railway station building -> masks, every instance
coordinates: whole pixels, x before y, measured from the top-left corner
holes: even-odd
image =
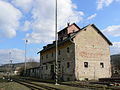
[[[73,24],[69,25],[62,30],[58,32],[58,74],[59,80],[69,81],[70,80],[92,80],[92,79],[96,80],[100,78],[107,78],[111,77],[111,71],[110,54],[110,50],[109,46],[113,44],[106,38],[106,37],[94,24],[90,24],[82,28],[78,27],[74,22]],[[45,79],[54,79],[55,77],[55,41],[52,41],[54,42],[45,46],[44,46],[42,50],[38,52],[40,55],[40,78]]]

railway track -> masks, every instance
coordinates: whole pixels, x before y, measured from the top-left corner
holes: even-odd
[[[27,87],[31,89],[32,90],[62,90],[57,88],[56,88],[45,85],[38,83],[40,84],[37,84],[28,80],[18,79],[14,79],[12,80]]]
[[[44,90],[41,88],[39,88],[35,86],[29,84],[19,81],[13,80],[16,82],[27,87],[32,90],[37,90],[35,89],[40,90]]]

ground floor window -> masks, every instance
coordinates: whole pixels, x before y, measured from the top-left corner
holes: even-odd
[[[58,68],[60,68],[61,64],[60,66],[60,62],[58,65]]]
[[[46,64],[46,69],[47,71],[48,67]]]
[[[102,61],[100,64],[101,69],[102,68],[104,68],[104,63]]]
[[[70,79],[71,78],[67,77],[67,81],[70,81]]]
[[[84,67],[87,68],[88,68],[88,62],[84,62]]]
[[[70,66],[70,62],[67,62],[67,68],[71,67]]]

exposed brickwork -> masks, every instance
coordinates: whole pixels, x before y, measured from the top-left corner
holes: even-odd
[[[58,75],[60,80],[68,81],[69,80],[76,80],[93,79],[104,78],[111,77],[111,71],[110,56],[109,45],[111,44],[106,38],[102,36],[100,32],[96,30],[96,28],[91,25],[89,25],[78,32],[73,34],[73,38],[72,36],[70,40],[68,38],[66,41],[59,45],[58,50]],[[39,72],[40,74],[40,78],[47,79],[53,79],[55,76],[55,46],[53,42],[54,47],[53,47],[49,49],[43,49],[43,52],[40,53],[40,63],[41,67]],[[79,30],[79,28],[74,24],[73,24],[69,27],[67,28],[68,30],[67,34],[73,32],[73,30]],[[62,34],[58,37],[62,36]],[[87,63],[86,64],[86,65],[83,64]],[[46,47],[47,48],[50,46]],[[69,49],[68,51],[66,50]]]
[[[76,68],[75,66],[76,79],[79,80],[86,78],[91,79],[95,79],[107,77],[111,77],[111,73],[110,56],[109,45],[106,41],[95,29],[96,28],[94,28],[90,26],[89,26],[86,28],[87,29],[80,32],[76,36],[74,39],[75,45],[75,50],[76,48],[75,52],[76,62],[75,64]],[[88,68],[85,68],[84,66],[84,62],[88,62]],[[100,65],[101,61],[104,65],[104,68],[101,68]]]
[[[76,26],[72,24],[72,25],[67,28],[68,32],[67,30],[67,34],[75,32],[79,30]]]
[[[74,66],[75,68],[74,63],[75,56],[74,53],[75,55],[74,49],[75,51],[74,47],[75,47],[73,43],[71,42],[67,42],[63,44],[64,45],[59,46],[58,51],[60,50],[60,55],[58,55],[58,62],[59,60],[58,64],[60,64],[60,68],[58,68],[59,79],[63,78],[63,80],[67,81],[68,77],[70,81],[71,80],[75,80],[74,71]],[[42,78],[46,79],[50,79],[52,78],[51,71],[51,65],[54,65],[55,66],[55,48],[52,48],[52,49],[45,51],[47,52],[41,53],[42,55],[40,56],[43,56],[43,59],[41,59],[41,64],[43,67],[43,71],[45,71],[41,73],[44,75],[42,75],[43,77]],[[67,64],[69,61],[70,66],[71,67],[67,68]],[[67,51],[67,50],[68,46],[70,50],[68,54]],[[46,71],[46,64],[48,68]],[[46,55],[48,55],[48,58],[46,58]],[[55,72],[55,67],[54,68],[54,74]],[[52,54],[53,52],[53,56],[52,58]]]
[[[66,36],[67,38],[70,33],[73,33],[79,30],[79,28],[74,25],[76,24],[73,24],[69,26],[62,30],[63,31],[58,32],[58,40],[61,40],[65,38]]]

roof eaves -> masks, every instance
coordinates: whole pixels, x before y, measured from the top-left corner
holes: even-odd
[[[91,24],[91,26],[93,26],[102,36],[109,44],[109,45],[113,45],[102,32],[94,25],[96,24]]]
[[[54,44],[50,44],[52,45],[38,52],[38,54],[47,50],[55,47],[55,43],[52,43]],[[58,40],[58,46],[65,42],[70,41],[72,41],[70,39],[72,38],[67,38],[64,40],[59,42]]]
[[[83,30],[90,25],[91,24],[87,25],[84,27],[80,29],[79,27],[80,30],[76,32],[76,33],[71,36],[71,38],[74,38],[79,32]],[[76,24],[75,23],[75,25],[76,25]]]
[[[75,25],[80,31],[80,27],[78,26],[76,26],[78,25],[74,23],[70,25]]]

